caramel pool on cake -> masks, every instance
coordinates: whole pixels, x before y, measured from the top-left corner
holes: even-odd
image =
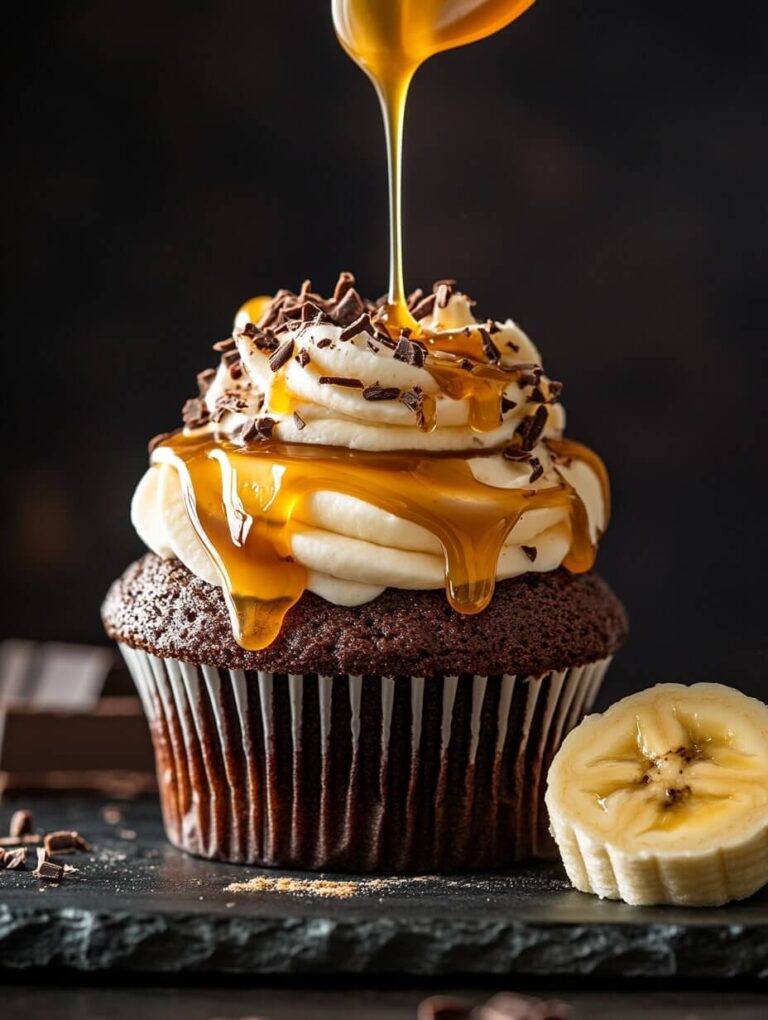
[[[512,321],[476,320],[471,301],[448,280],[407,299],[413,327],[394,326],[386,299],[374,303],[359,296],[351,273],[343,273],[329,299],[313,292],[310,284],[243,306],[231,338],[215,345],[220,363],[198,377],[200,393],[184,407],[185,428],[152,441],[151,466],[135,492],[132,521],[152,553],[128,569],[106,597],[106,630],[120,643],[144,699],[155,743],[166,827],[173,843],[205,856],[267,865],[361,871],[456,870],[503,866],[518,858],[549,853],[541,778],[560,742],[586,711],[627,626],[621,605],[591,569],[608,517],[608,482],[598,456],[563,435],[562,387],[545,376],[534,344]]]

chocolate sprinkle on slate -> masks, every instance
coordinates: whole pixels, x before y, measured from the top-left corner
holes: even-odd
[[[498,364],[502,358],[499,350],[493,341],[488,330],[483,327],[478,330],[481,340],[483,353],[487,361],[494,364]]]
[[[404,329],[394,351],[393,357],[397,360],[404,362],[412,366],[419,368],[423,367],[426,361],[427,351],[426,347],[419,341],[410,341]]]
[[[297,412],[293,412],[293,420],[297,430],[301,431],[306,427],[306,423]]]
[[[272,372],[277,372],[289,360],[293,353],[294,347],[294,339],[290,338],[282,343],[274,353],[269,357],[269,366]]]
[[[369,401],[383,401],[397,399],[400,394],[400,390],[396,387],[382,387],[378,385],[371,385],[363,390],[362,397]]]
[[[521,545],[521,550],[531,562],[535,562],[537,555],[537,548],[532,546]]]
[[[350,388],[363,389],[363,384],[360,379],[334,376],[322,376],[318,380],[319,384],[327,384]]]
[[[360,333],[365,332],[371,337],[375,336],[375,332],[373,328],[369,314],[365,312],[343,329],[339,336],[340,341],[348,341],[352,339]]]

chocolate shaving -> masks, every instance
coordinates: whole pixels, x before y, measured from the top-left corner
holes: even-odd
[[[521,346],[510,340],[506,340],[506,346],[515,353],[519,352]]]
[[[393,353],[394,358],[415,367],[420,368],[424,366],[427,354],[427,348],[419,341],[413,341],[409,339],[405,330],[403,330]]]
[[[293,420],[297,430],[301,431],[306,427],[306,423],[302,417],[297,412],[293,412]]]
[[[339,336],[340,341],[349,341],[359,334],[364,332],[372,337],[376,335],[371,322],[370,315],[366,312],[364,312],[343,329]]]
[[[548,419],[548,412],[546,406],[542,405],[537,408],[535,413],[522,419],[515,432],[514,441],[522,451],[529,453],[533,450],[542,435]]]
[[[241,360],[239,350],[231,350],[222,355],[222,363],[228,367],[238,363]]]
[[[147,447],[148,453],[150,454],[160,445],[166,440],[170,438],[178,432],[177,430],[157,434],[148,441]]]
[[[294,360],[302,367],[307,367],[305,366],[311,362],[311,358],[308,352],[303,348],[296,356]]]
[[[330,346],[333,342],[331,338],[326,337],[317,342],[318,349],[324,349]]]
[[[64,870],[63,866],[48,860],[45,848],[38,848],[37,853],[37,867],[33,872],[34,877],[41,879],[58,882],[64,874]]]
[[[236,340],[231,336],[217,342],[212,345],[213,350],[221,353],[232,352],[236,347]],[[247,332],[249,327],[252,327],[255,331],[256,327],[252,324],[248,324],[243,332],[246,332],[249,336],[251,334]]]
[[[531,469],[531,474],[529,480],[530,484],[536,481],[544,474],[544,469],[539,459],[535,457],[532,457],[529,462]]]
[[[420,320],[429,316],[433,313],[436,301],[436,294],[432,293],[424,297],[410,309],[411,313],[416,320]]]
[[[186,402],[182,410],[182,419],[185,425],[190,428],[198,428],[207,424],[210,420],[210,413],[202,400],[198,398],[192,398]]]
[[[470,359],[464,358],[459,361],[459,367],[464,370],[471,371],[474,366],[473,362]]]
[[[269,366],[272,372],[276,372],[287,363],[293,353],[294,347],[294,339],[290,338],[279,346],[275,352],[269,358]]]
[[[423,428],[425,422],[423,394],[419,388],[415,387],[405,391],[400,394],[400,399],[403,404],[415,413],[418,428]]]
[[[371,352],[375,353],[379,353],[381,348],[375,344],[369,339],[367,341],[367,346]]]
[[[501,401],[501,406],[502,414],[506,414],[511,410],[518,406],[516,401],[514,401],[502,394]]]
[[[406,306],[411,312],[415,306],[422,298],[424,293],[422,288],[417,288],[409,294],[406,299]]]
[[[561,395],[563,388],[563,382],[553,380],[548,383],[549,399],[550,402],[555,403]]]
[[[455,287],[456,281],[451,279],[447,279],[434,282],[433,291],[435,295],[435,302],[438,308],[445,308],[447,305]]]
[[[242,427],[239,433],[239,438],[242,442],[247,443],[269,439],[272,437],[273,432],[276,422],[273,418],[266,416],[256,419],[252,419],[244,425]]]
[[[354,285],[355,281],[354,275],[348,271],[342,271],[339,276],[335,286],[332,301],[335,303],[339,303]]]
[[[33,833],[34,827],[33,815],[28,809],[21,809],[14,812],[10,820],[9,833],[10,837],[17,838],[25,836]]]
[[[365,306],[362,299],[356,290],[353,288],[348,290],[340,302],[336,305],[331,314],[332,319],[337,325],[346,326],[355,321],[365,310]]]
[[[368,387],[364,389],[362,394],[363,398],[369,401],[384,401],[396,399],[400,396],[400,390],[396,387],[382,387],[377,384]]]
[[[537,387],[543,374],[543,370],[538,366],[533,365],[521,370],[518,377],[518,381],[521,388],[530,387]]]
[[[501,359],[500,351],[491,338],[491,336],[487,329],[481,327],[478,331],[481,339],[482,348],[484,356],[488,362],[495,364],[499,363]]]
[[[200,396],[201,398],[205,396],[216,376],[216,368],[209,368],[197,374],[196,379]]]
[[[349,388],[362,389],[363,385],[361,380],[354,378],[334,376],[322,376],[318,380],[319,384],[326,384]]]

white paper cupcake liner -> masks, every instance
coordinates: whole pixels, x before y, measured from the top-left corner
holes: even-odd
[[[268,866],[355,872],[457,871],[505,867],[517,860],[553,852],[543,800],[546,771],[563,738],[592,705],[611,658],[541,676],[495,676],[391,677],[292,675],[222,669],[163,659],[122,644],[121,650],[140,693],[154,742],[164,819],[169,840],[182,849],[205,857]]]

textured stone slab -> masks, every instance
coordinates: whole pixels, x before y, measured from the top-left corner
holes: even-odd
[[[79,971],[132,970],[166,973],[184,971],[223,973],[476,975],[528,974],[716,977],[768,977],[768,890],[744,903],[710,910],[638,909],[597,900],[571,891],[557,865],[531,865],[508,874],[395,880],[378,887],[361,878],[345,896],[324,897],[271,890],[252,893],[227,891],[228,885],[262,875],[273,878],[282,874],[196,860],[173,850],[165,841],[154,800],[124,805],[124,821],[114,826],[103,820],[97,800],[50,798],[29,802],[41,827],[79,829],[94,845],[94,852],[65,859],[80,869],[56,886],[40,882],[28,872],[0,872],[0,967],[12,969],[52,966]],[[0,810],[0,830],[6,831],[12,804]]]

